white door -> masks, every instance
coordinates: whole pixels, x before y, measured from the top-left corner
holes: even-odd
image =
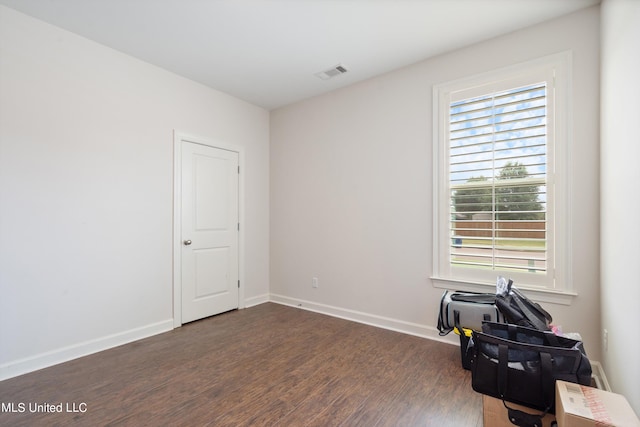
[[[181,141],[181,192],[182,196],[181,207],[181,279],[182,323],[188,322],[238,308],[239,304],[239,235],[238,206],[239,154],[235,152],[189,142]]]

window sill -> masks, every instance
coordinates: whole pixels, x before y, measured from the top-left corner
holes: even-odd
[[[574,299],[578,294],[573,292],[529,287],[525,286],[520,286],[516,284],[517,288],[534,301],[542,303],[550,303],[564,305],[571,305]],[[496,284],[471,282],[459,280],[447,279],[439,277],[430,277],[434,288],[474,292],[489,293],[495,293]]]

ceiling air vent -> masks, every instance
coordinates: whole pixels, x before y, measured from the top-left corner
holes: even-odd
[[[345,73],[348,71],[346,67],[345,66],[340,64],[327,70],[317,73],[314,75],[323,80],[327,80]]]

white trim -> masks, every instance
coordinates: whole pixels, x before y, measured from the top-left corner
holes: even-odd
[[[571,216],[570,163],[572,128],[571,115],[572,51],[565,51],[540,58],[433,86],[432,112],[433,126],[432,140],[433,154],[433,235],[434,249],[432,255],[433,280],[443,282],[460,282],[468,284],[475,280],[486,281],[492,276],[504,273],[476,269],[452,268],[443,248],[450,243],[449,228],[444,226],[444,218],[448,218],[449,195],[448,188],[448,161],[443,142],[447,136],[449,100],[456,96],[467,98],[471,92],[488,93],[505,87],[517,87],[516,83],[531,82],[543,77],[552,83],[553,90],[546,95],[555,102],[548,119],[552,124],[553,131],[549,138],[553,145],[548,162],[551,172],[547,189],[550,199],[554,199],[553,210],[549,212],[549,229],[553,240],[547,247],[549,254],[549,275],[537,277],[528,273],[512,272],[518,287],[540,291],[541,299],[549,295],[559,295],[555,302],[570,304],[572,300],[564,295],[575,296],[572,275]]]
[[[243,147],[220,140],[214,140],[174,130],[174,166],[173,225],[173,326],[178,327],[182,326],[181,317],[181,273],[180,269],[181,261],[180,257],[182,245],[180,232],[181,228],[181,167],[182,163],[181,144],[184,141],[230,151],[237,152],[240,170],[238,188],[238,203],[240,228],[239,233],[239,251],[238,255],[239,267],[238,277],[240,281],[238,309],[245,308],[245,230],[245,165],[245,155]]]
[[[600,362],[596,361],[591,361],[592,371],[592,376],[595,381],[597,388],[603,390],[610,392],[612,391],[609,383],[605,374],[605,372]]]
[[[182,296],[181,291],[181,260],[180,256],[181,252],[180,239],[181,221],[181,207],[179,202],[182,198],[181,183],[181,165],[182,159],[181,150],[181,146],[179,142],[179,135],[174,129],[174,155],[173,180],[174,184],[173,193],[173,232],[172,237],[173,243],[172,247],[173,255],[173,326],[176,328],[182,326],[181,317]]]
[[[245,300],[245,304],[244,308],[248,308],[256,306],[270,301],[270,297],[268,293],[264,294],[253,297],[248,298]]]
[[[0,365],[0,381],[52,366],[95,353],[169,331],[173,329],[173,318],[141,327],[72,345],[36,355],[16,360]]]
[[[270,302],[276,303],[306,310],[368,325],[433,340],[460,346],[458,335],[450,334],[444,337],[439,335],[437,328],[431,326],[423,325],[362,312],[308,301],[275,294],[270,294]]]

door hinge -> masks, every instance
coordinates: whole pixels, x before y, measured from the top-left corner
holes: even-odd
[[[237,223],[237,230],[240,231],[240,223]]]
[[[240,166],[237,167],[238,174],[240,174]]]
[[[238,283],[238,288],[240,288],[240,280],[238,280],[237,285]]]

